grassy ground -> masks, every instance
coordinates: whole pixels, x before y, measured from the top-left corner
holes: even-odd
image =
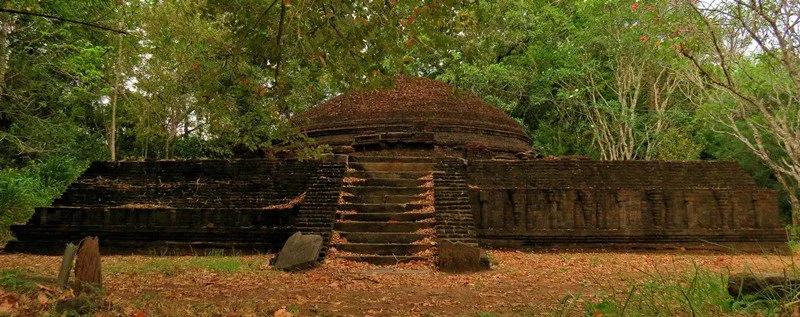
[[[61,314],[65,312],[107,315],[152,316],[218,315],[223,316],[271,316],[279,309],[294,315],[359,316],[499,316],[514,315],[611,316],[694,315],[703,316],[769,314],[776,311],[791,312],[792,308],[780,308],[786,301],[732,299],[725,290],[728,274],[739,272],[778,273],[794,269],[794,257],[762,254],[727,254],[694,252],[546,252],[490,251],[496,266],[490,271],[466,274],[441,273],[424,264],[410,264],[393,267],[380,267],[332,259],[320,267],[304,273],[288,273],[272,270],[267,263],[272,255],[246,256],[181,256],[177,257],[109,256],[103,258],[104,293],[88,298],[59,290],[53,285],[60,258],[49,256],[0,254],[0,315]]]

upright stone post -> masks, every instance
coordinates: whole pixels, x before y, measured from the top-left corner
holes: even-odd
[[[72,243],[68,243],[65,248],[64,255],[63,255],[58,277],[58,284],[60,288],[66,288],[68,285],[71,270],[72,270],[76,253],[78,249],[76,245]]]
[[[102,287],[101,267],[101,262],[99,250],[99,241],[97,237],[87,237],[82,242],[78,251],[75,266],[75,272],[76,288],[79,293],[86,291],[90,291],[93,288],[98,288]]]

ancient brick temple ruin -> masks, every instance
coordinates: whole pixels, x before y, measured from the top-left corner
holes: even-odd
[[[710,246],[747,243],[768,244],[785,240],[774,191],[757,187],[753,179],[734,162],[603,161],[536,158],[523,128],[502,111],[483,102],[478,97],[433,80],[399,77],[392,88],[348,93],[329,100],[294,118],[302,131],[319,142],[331,145],[335,154],[316,162],[291,159],[261,159],[119,162],[96,162],[49,207],[38,208],[27,224],[12,227],[16,239],[7,249],[44,252],[89,235],[99,235],[104,247],[134,250],[167,246],[272,250],[279,248],[289,235],[297,231],[323,235],[325,243],[320,260],[328,254],[381,264],[427,258],[436,254],[436,242],[446,240],[491,247],[623,246],[628,247],[676,246]]]

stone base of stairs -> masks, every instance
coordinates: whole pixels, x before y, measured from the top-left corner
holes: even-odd
[[[351,261],[361,262],[373,264],[378,265],[392,265],[396,264],[412,262],[417,261],[428,261],[430,258],[423,256],[398,256],[376,255],[346,255],[342,256],[339,256],[339,258]]]

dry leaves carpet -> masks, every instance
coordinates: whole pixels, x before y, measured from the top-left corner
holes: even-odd
[[[104,302],[96,308],[96,315],[155,316],[179,316],[202,315],[229,316],[293,316],[302,315],[351,316],[468,316],[546,315],[563,308],[565,299],[573,300],[567,315],[582,315],[582,301],[626,292],[629,284],[653,275],[678,274],[695,267],[722,272],[737,272],[745,270],[764,272],[780,272],[794,261],[791,256],[756,254],[733,255],[695,251],[655,252],[542,251],[528,252],[490,250],[494,263],[492,271],[466,274],[441,273],[424,264],[407,264],[390,267],[375,266],[334,259],[315,269],[302,273],[287,273],[273,270],[267,265],[270,255],[226,256],[184,256],[162,257],[136,256],[107,256],[103,258]],[[51,284],[57,273],[60,257],[8,254],[0,254],[0,272],[23,272],[40,279],[28,293],[13,289],[6,281],[0,281],[0,315],[23,315],[50,309],[59,299],[75,295],[55,290]]]

